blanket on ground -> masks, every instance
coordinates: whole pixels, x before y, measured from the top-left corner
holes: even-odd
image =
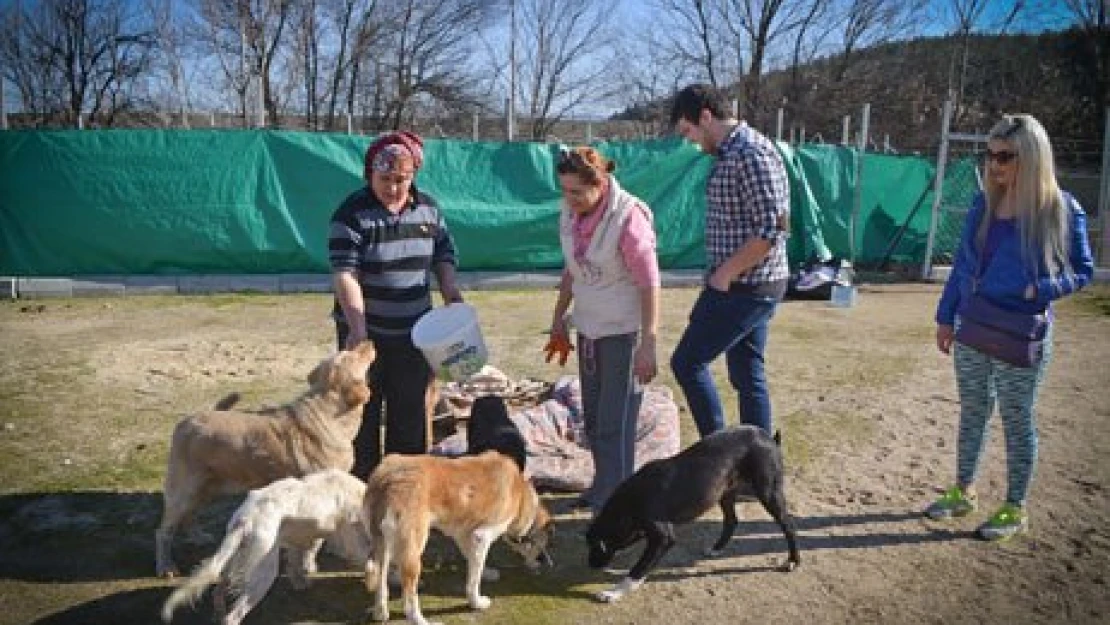
[[[551,387],[549,393],[542,393],[546,398],[531,406],[520,407],[509,401],[512,419],[526,440],[528,449],[527,472],[538,487],[550,490],[579,491],[586,489],[593,480],[593,464],[581,411],[582,403],[578,376],[563,376]],[[650,461],[675,455],[680,450],[680,432],[677,407],[669,388],[659,385],[649,385],[645,389],[642,405],[638,416],[635,449],[635,464],[637,468]],[[434,444],[432,453],[442,455],[463,455],[466,451],[466,432],[457,432]],[[507,382],[479,389],[479,394],[501,394],[510,400],[518,385]],[[469,393],[467,389],[456,386],[443,389],[445,394],[456,399]],[[534,381],[526,381],[525,388],[535,387]]]

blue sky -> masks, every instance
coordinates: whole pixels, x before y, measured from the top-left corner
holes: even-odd
[[[1020,0],[1024,7],[1024,16],[1010,28],[1010,32],[1033,32],[1066,28],[1072,20],[1070,12],[1064,0]],[[658,27],[660,20],[654,14],[657,10],[651,0],[618,0],[612,10],[617,16],[614,21],[625,34],[635,37],[639,29]],[[948,17],[952,0],[931,0],[931,7],[934,17],[925,21],[919,35],[938,36],[952,31],[952,23]],[[1015,0],[989,0],[989,5],[980,23],[982,28],[988,31],[994,31],[998,24],[1011,9]],[[4,85],[4,99],[7,110],[12,110],[17,105],[18,97],[11,85]],[[25,8],[38,4],[37,0],[0,0],[0,7],[7,9],[20,1]],[[180,7],[186,4],[186,0],[173,0],[176,6]],[[136,4],[149,0],[125,0]]]

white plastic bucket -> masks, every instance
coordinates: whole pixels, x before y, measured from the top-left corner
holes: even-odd
[[[455,303],[433,309],[421,317],[414,326],[411,334],[414,345],[421,350],[438,378],[450,381],[461,381],[478,372],[488,361],[488,352],[483,339],[475,307],[464,303]]]

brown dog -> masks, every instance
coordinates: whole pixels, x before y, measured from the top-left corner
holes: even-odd
[[[199,507],[217,495],[238,493],[261,487],[284,477],[300,477],[316,471],[332,468],[350,471],[354,458],[352,441],[360,425],[363,407],[370,397],[365,374],[377,355],[372,343],[364,342],[352,350],[339,352],[318,364],[308,376],[309,390],[294,402],[284,406],[249,412],[228,410],[235,400],[230,397],[220,402],[217,409],[187,418],[178,423],[173,434],[164,489],[164,509],[161,523],[156,535],[156,569],[159,576],[173,576],[178,573],[171,556],[173,536],[178,525],[188,520]]]
[[[534,569],[542,563],[551,564],[546,549],[551,531],[551,518],[535,490],[511,458],[490,450],[479,455],[456,458],[425,456],[388,455],[369,477],[363,511],[373,556],[366,568],[366,589],[377,594],[372,616],[379,621],[389,621],[387,572],[392,559],[396,558],[400,574],[406,618],[415,625],[430,625],[421,612],[417,594],[422,554],[432,527],[452,538],[468,562],[466,590],[470,606],[480,611],[489,607],[490,599],[480,594],[481,575],[490,546],[503,534],[510,547],[524,558],[527,566]]]

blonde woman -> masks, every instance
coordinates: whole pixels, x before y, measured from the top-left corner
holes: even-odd
[[[657,322],[660,281],[652,216],[646,204],[623,189],[611,174],[615,165],[591,147],[577,147],[559,152],[555,167],[564,199],[560,217],[560,236],[565,265],[551,327],[552,343],[569,346],[567,315],[573,301],[572,319],[577,331],[579,372],[581,383],[584,420],[594,462],[594,479],[576,506],[587,507],[596,514],[621,481],[633,473],[637,418],[644,386],[657,375],[656,348]]]
[[[1073,197],[1058,187],[1049,140],[1043,126],[1031,115],[1007,115],[991,129],[986,155],[986,190],[975,198],[966,220],[961,241],[936,312],[936,344],[942,353],[953,353],[961,407],[958,437],[957,483],[927,508],[926,515],[937,520],[963,516],[975,511],[977,500],[974,484],[989,418],[997,403],[1005,434],[1008,485],[1005,502],[976,532],[983,540],[1004,540],[1027,530],[1026,499],[1037,459],[1038,437],[1034,410],[1039,386],[1051,355],[1053,315],[1052,302],[1082,289],[1093,276],[1093,262],[1087,235],[1085,213]],[[971,319],[969,304],[977,296],[1005,313],[1044,314],[1048,322],[1039,358],[1029,366],[1016,365],[961,342],[957,332],[962,318]]]

